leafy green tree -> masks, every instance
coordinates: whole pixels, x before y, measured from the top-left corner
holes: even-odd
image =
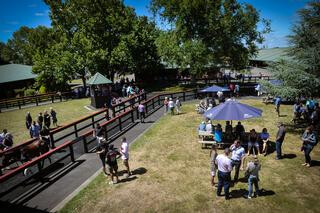
[[[302,9],[298,11],[299,20],[293,27],[292,31],[292,35],[289,36],[289,40],[292,46],[290,53],[290,55],[294,57],[294,59],[304,64],[308,72],[315,74],[319,77],[320,75],[320,1],[310,1],[307,6]]]
[[[35,28],[31,28],[23,26],[13,33],[12,39],[9,39],[5,47],[2,52],[2,56],[4,60],[13,63],[20,64],[33,65],[33,56],[37,53],[43,53],[50,45],[55,39],[54,36],[55,35],[52,28],[48,28],[43,26],[39,26]]]
[[[30,31],[31,33],[31,28],[24,26],[23,25],[20,29],[14,32],[12,38],[7,41],[6,48],[3,52],[3,56],[5,60],[10,62],[13,63],[21,64],[32,65],[32,56],[30,50],[30,44],[28,43],[29,37]]]
[[[2,64],[6,63],[6,60],[4,59],[3,52],[4,52],[6,48],[6,44],[2,42],[0,42],[0,64]]]
[[[45,50],[41,55],[39,52],[35,54],[34,59],[34,65],[32,69],[34,73],[38,74],[37,81],[38,86],[45,86],[46,90],[49,91],[65,90],[67,87],[67,82],[72,80],[72,76],[74,72],[74,65],[76,61],[73,54],[69,51],[66,50],[66,46],[67,42],[65,37],[63,37],[50,47]]]
[[[156,49],[154,43],[153,35],[154,25],[145,18],[138,18],[133,9],[124,5],[122,1],[116,0],[97,1],[81,0],[66,0],[68,1],[44,0],[49,5],[51,12],[51,17],[54,28],[58,29],[65,33],[70,45],[74,47],[74,39],[77,34],[82,35],[83,39],[90,43],[89,48],[79,45],[76,47],[77,51],[72,53],[82,53],[77,56],[90,55],[90,59],[86,65],[92,74],[96,72],[100,72],[104,74],[112,80],[116,72],[122,73],[125,72],[139,72],[148,69],[153,62],[157,62],[156,54]],[[82,48],[88,48],[85,50],[79,50]]]
[[[316,76],[305,71],[306,67],[302,64],[293,61],[287,62],[289,61],[282,60],[282,61],[270,65],[269,68],[275,78],[282,81],[284,83],[281,85],[274,85],[267,81],[261,81],[262,86],[268,93],[272,95],[276,95],[293,100],[297,97],[305,96],[310,96],[315,95],[319,93],[320,84],[320,80]]]
[[[267,20],[261,19],[257,10],[252,6],[245,3],[241,4],[234,0],[219,0],[215,1],[209,0],[194,1],[156,0],[152,0],[151,7],[154,13],[159,15],[170,24],[174,26],[174,30],[177,35],[174,37],[179,38],[178,46],[183,48],[185,42],[189,47],[192,43],[193,51],[195,47],[199,49],[200,53],[195,55],[194,59],[198,57],[199,61],[198,65],[202,64],[203,69],[206,65],[203,55],[205,52],[211,63],[230,66],[233,69],[241,69],[247,65],[249,57],[257,52],[257,43],[263,43],[263,34],[270,31],[270,24]],[[266,25],[263,31],[257,31],[257,25],[260,20]]]

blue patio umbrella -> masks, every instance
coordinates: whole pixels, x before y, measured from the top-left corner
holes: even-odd
[[[228,91],[230,90],[227,88],[221,87],[216,85],[212,85],[214,86],[208,87],[200,91],[201,92],[203,93],[208,92],[206,93],[214,92],[223,91],[221,92]]]
[[[235,100],[227,100],[227,101],[209,110],[204,113],[204,116],[212,120],[244,120],[257,117],[261,117],[262,115],[262,110],[257,108],[255,108],[245,104],[243,104]]]

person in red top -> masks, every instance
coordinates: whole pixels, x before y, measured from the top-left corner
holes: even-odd
[[[233,93],[234,93],[235,86],[232,82],[229,86],[230,92]]]
[[[165,97],[164,101],[165,113],[165,115],[168,111],[168,104],[169,102],[167,97]]]

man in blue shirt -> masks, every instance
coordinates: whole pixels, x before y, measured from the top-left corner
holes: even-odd
[[[198,130],[201,131],[206,131],[206,125],[204,121],[203,120],[199,126]]]
[[[280,107],[281,101],[282,101],[280,96],[277,96],[275,100],[275,108],[278,115],[279,118],[280,116]]]
[[[232,166],[235,167],[235,171],[234,182],[237,182],[238,180],[239,172],[242,160],[245,156],[245,151],[243,147],[241,146],[240,141],[241,140],[236,140],[230,147],[231,152],[232,150],[232,156],[231,158],[232,162]]]

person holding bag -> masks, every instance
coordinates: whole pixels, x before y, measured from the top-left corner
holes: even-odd
[[[247,166],[246,173],[245,171],[245,176],[248,177],[248,194],[246,198],[251,199],[253,194],[253,185],[255,186],[255,190],[256,196],[259,196],[259,183],[258,185],[259,179],[259,172],[261,168],[261,164],[259,162],[258,158],[254,157],[256,158],[250,160]]]
[[[305,163],[301,164],[304,166],[311,167],[311,159],[310,154],[314,147],[316,146],[317,142],[317,136],[315,131],[314,130],[313,126],[309,126],[305,131],[302,136],[302,139],[303,143],[301,149],[301,151],[304,151],[305,157]]]

